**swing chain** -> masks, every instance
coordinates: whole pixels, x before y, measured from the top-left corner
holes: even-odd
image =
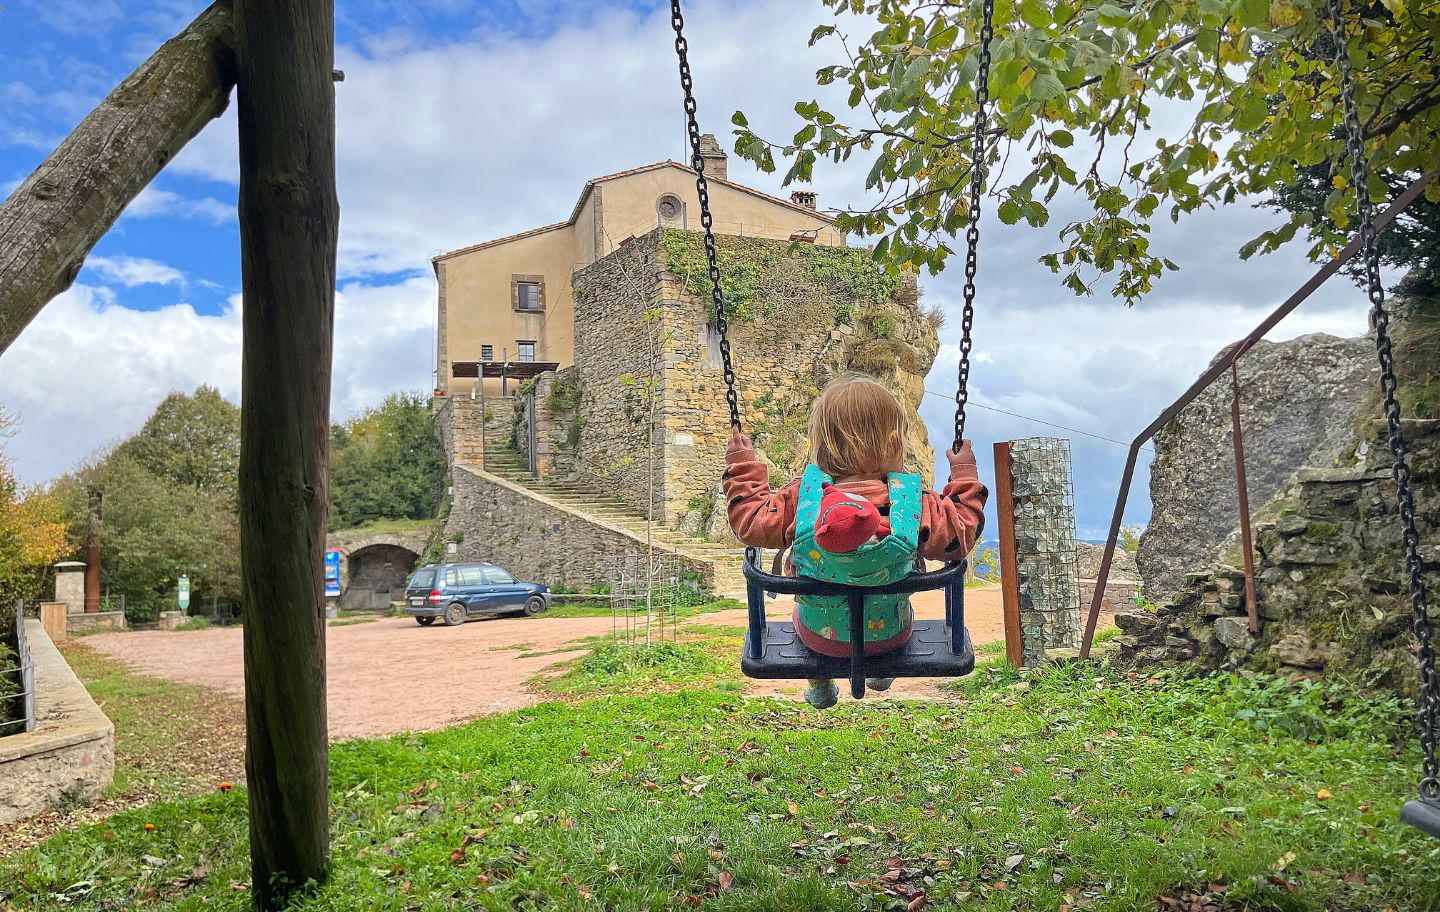
[[[693,168],[696,173],[696,185],[700,208],[700,221],[703,228],[703,238],[711,284],[715,326],[718,336],[731,428],[740,429],[741,425],[728,333],[728,321],[722,292],[717,250],[709,201],[708,184],[704,171],[704,161],[700,149],[701,138],[697,118],[697,104],[693,94],[693,82],[688,57],[688,43],[683,33],[684,23],[680,0],[671,0],[671,21],[675,36],[675,48],[678,58]]]
[[[988,79],[991,63],[994,0],[983,0],[976,85],[976,103],[972,139],[972,157],[969,193],[969,223],[966,236],[967,247],[964,274],[963,303],[957,384],[953,450],[958,452],[962,445],[965,431],[974,315],[981,197],[984,185],[985,136],[989,99]]]
[[[1327,0],[1343,103],[1347,150],[1351,160],[1351,181],[1356,193],[1358,218],[1363,246],[1363,262],[1370,308],[1370,323],[1375,334],[1385,412],[1403,534],[1409,593],[1414,615],[1414,629],[1419,645],[1418,655],[1421,677],[1420,740],[1423,756],[1420,796],[1429,801],[1440,800],[1440,770],[1436,756],[1436,729],[1440,703],[1424,582],[1422,577],[1407,449],[1402,427],[1384,287],[1382,283],[1372,205],[1368,192],[1369,164],[1359,117],[1341,0]]]

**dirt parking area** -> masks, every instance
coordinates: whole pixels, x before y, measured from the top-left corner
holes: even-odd
[[[334,741],[442,728],[482,716],[532,705],[541,699],[526,682],[576,655],[580,640],[612,632],[611,618],[552,619],[544,618],[478,620],[456,628],[421,627],[409,618],[390,618],[327,628],[328,711],[331,735]],[[84,637],[84,645],[123,662],[139,673],[204,686],[243,697],[242,630],[233,627],[179,632],[153,631],[98,634]],[[999,589],[980,589],[967,592],[967,624],[976,645],[1004,639]],[[925,592],[916,598],[917,617],[942,618],[943,594]],[[933,681],[898,681],[891,697],[932,697]],[[739,627],[745,625],[745,612],[733,610],[699,616],[696,623]],[[797,694],[800,689],[781,682],[756,682],[755,693]],[[793,607],[788,599],[776,599],[767,610],[772,619],[788,617]],[[736,637],[737,662],[741,643]]]

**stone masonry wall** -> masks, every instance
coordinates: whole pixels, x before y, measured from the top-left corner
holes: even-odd
[[[632,242],[575,275],[575,350],[583,391],[579,473],[609,486],[637,508],[645,510],[651,485],[650,395],[657,397],[654,487],[662,522],[716,534],[725,527],[718,488],[729,430],[718,338],[710,325],[709,299],[697,295],[688,280],[669,271],[666,233],[656,231]],[[764,289],[774,299],[802,301],[766,317],[738,317],[730,321],[729,334],[742,419],[759,448],[777,465],[777,481],[803,467],[810,405],[823,384],[848,369],[873,374],[895,390],[912,414],[912,433],[907,443],[909,467],[932,481],[934,455],[917,412],[926,375],[938,349],[934,326],[920,312],[911,282],[886,301],[866,301],[847,290],[823,287],[793,275]],[[747,240],[732,254],[774,258],[788,250],[787,244]]]
[[[534,413],[536,424],[536,472],[542,478],[554,476],[569,477],[577,471],[581,422],[579,411],[580,377],[578,366],[571,366],[558,371],[549,371],[537,376],[530,392],[517,397],[515,408],[518,414],[528,408],[527,401],[532,396],[535,403]],[[522,452],[526,451],[529,441],[522,435],[518,441]]]
[[[483,403],[481,399],[471,399],[467,396],[446,396],[436,398],[435,413],[435,428],[441,443],[442,451],[452,463],[482,465],[484,460]]]
[[[52,643],[38,619],[27,622],[27,637],[35,664],[37,725],[34,731],[0,738],[0,825],[11,823],[43,812],[64,801],[94,801],[112,784],[114,769],[114,729],[109,719],[104,715]]]
[[[453,561],[490,561],[505,567],[522,579],[542,581],[549,585],[585,587],[609,578],[614,559],[643,553],[646,544],[636,536],[593,519],[511,483],[463,465],[455,470],[453,501],[444,532],[445,541],[457,542],[456,551],[447,558]],[[696,583],[713,592],[716,584],[716,567],[711,562],[674,555]]]
[[[1373,422],[1357,452],[1343,466],[1302,469],[1281,495],[1265,506],[1255,521],[1257,601],[1263,629],[1257,637],[1247,631],[1243,577],[1236,554],[1225,564],[1190,574],[1176,597],[1153,612],[1134,611],[1117,615],[1120,661],[1143,664],[1197,661],[1207,667],[1296,668],[1378,683],[1414,695],[1418,677],[1389,451],[1381,422]],[[1427,589],[1434,593],[1440,580],[1440,420],[1405,422]],[[1431,601],[1431,624],[1440,613],[1440,604]]]
[[[1248,492],[1252,511],[1272,498],[1301,466],[1329,466],[1354,439],[1361,406],[1375,384],[1374,344],[1365,338],[1343,339],[1317,333],[1281,343],[1260,342],[1238,361]],[[1158,601],[1176,594],[1188,572],[1213,560],[1239,522],[1231,432],[1231,384],[1224,376],[1187,407],[1156,437],[1150,484],[1153,516],[1141,540],[1138,563],[1147,596]]]

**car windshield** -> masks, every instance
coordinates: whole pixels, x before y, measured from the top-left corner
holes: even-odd
[[[435,568],[421,568],[414,573],[409,582],[409,588],[427,588],[433,585],[435,577]]]

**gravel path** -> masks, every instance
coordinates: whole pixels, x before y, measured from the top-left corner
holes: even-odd
[[[328,630],[328,704],[331,738],[338,740],[443,728],[481,716],[532,705],[541,699],[527,687],[528,680],[573,656],[578,640],[611,632],[610,618],[551,619],[540,618],[476,620],[457,628],[422,628],[406,617],[331,626]],[[181,632],[154,631],[96,634],[83,638],[84,645],[123,662],[139,673],[209,687],[237,697],[243,696],[242,630],[233,627]],[[967,592],[967,625],[977,645],[1004,639],[998,588]],[[909,698],[934,696],[933,680],[899,681],[890,695]],[[943,617],[943,595],[925,592],[916,599],[917,617]],[[696,623],[744,626],[745,612],[733,610],[699,616]],[[799,682],[755,682],[754,693],[798,694]],[[792,607],[787,599],[770,602],[771,618],[788,617]]]

